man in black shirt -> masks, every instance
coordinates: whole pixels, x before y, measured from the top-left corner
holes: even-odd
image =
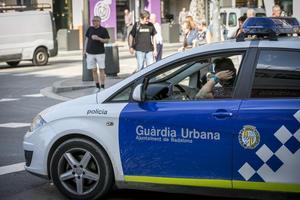
[[[92,69],[93,76],[98,92],[100,89],[104,89],[105,85],[105,52],[104,43],[108,43],[110,38],[107,29],[101,26],[101,19],[99,16],[95,16],[92,21],[93,22],[93,26],[89,27],[85,35],[86,37],[84,48],[84,54],[86,54],[87,67],[88,69]],[[98,66],[100,74],[100,78],[99,79],[97,67]]]
[[[144,68],[144,63],[146,60],[146,65],[148,65],[154,62],[154,58],[157,54],[156,45],[152,45],[156,43],[155,38],[156,32],[155,28],[153,24],[149,22],[149,19],[150,15],[148,11],[143,11],[140,15],[140,22],[136,22],[133,27],[129,35],[128,43],[129,45],[129,50],[131,54],[134,54],[134,51],[136,51],[136,56],[138,65],[138,69],[136,70],[140,70]]]

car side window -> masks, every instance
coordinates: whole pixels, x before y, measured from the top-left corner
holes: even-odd
[[[255,75],[252,87],[251,96],[253,98],[271,98],[294,97],[300,97],[300,51],[288,51],[280,50],[282,51],[268,50],[261,50],[256,68]]]
[[[198,60],[189,61],[161,70],[157,73],[154,73],[146,79],[145,96],[145,101],[183,101],[204,99],[211,98],[232,98],[235,82],[242,59],[242,54],[233,54],[221,56],[221,55],[203,58]],[[228,71],[232,71],[232,78],[225,80],[221,80],[212,87],[210,92],[215,96],[209,97],[206,95],[197,95],[203,88],[207,88],[206,85],[209,81],[212,75],[216,75],[220,71]],[[214,64],[217,60],[221,61],[216,67]]]
[[[130,95],[132,91],[132,85],[131,85],[127,87],[126,88],[119,92],[113,97],[108,101],[111,103],[124,102],[128,102],[130,97]]]
[[[219,99],[232,98],[236,83],[237,78],[242,60],[243,57],[241,53],[236,55],[226,56],[218,56],[212,58],[212,69],[208,70],[205,76],[202,76],[202,88],[198,92],[195,97],[197,99]],[[214,79],[214,82],[209,80]],[[218,77],[216,81],[215,77]]]

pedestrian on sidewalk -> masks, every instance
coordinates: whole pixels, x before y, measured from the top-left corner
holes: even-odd
[[[155,36],[156,38],[156,44],[153,45],[156,45],[157,53],[156,57],[155,58],[156,61],[158,61],[162,59],[163,44],[163,40],[161,31],[161,27],[159,23],[156,20],[156,16],[153,12],[150,16],[150,22],[153,23],[154,26],[157,33]]]
[[[254,9],[251,8],[247,10],[247,18],[254,17],[256,16],[256,13]]]
[[[178,51],[184,51],[193,47],[193,42],[197,37],[197,31],[192,27],[194,26],[192,22],[188,20],[186,20],[183,25],[183,32],[184,38],[183,42],[182,47],[179,48]]]
[[[135,23],[129,35],[128,40],[129,50],[131,54],[135,53],[138,65],[137,71],[142,70],[144,67],[144,62],[146,62],[146,67],[154,62],[154,58],[157,54],[157,52],[156,45],[152,45],[157,43],[156,42],[155,36],[157,32],[156,31],[154,26],[149,20],[150,15],[148,11],[142,11],[140,15],[140,21]]]
[[[178,21],[178,22],[180,26],[180,33],[182,33],[182,28],[188,14],[189,13],[185,10],[187,9],[183,7],[181,11],[179,12]]]
[[[131,12],[130,13],[128,9],[125,9],[124,12],[124,26],[123,37],[123,41],[125,41],[125,40],[128,36],[128,34],[130,31],[132,27],[132,20],[133,22]]]
[[[89,27],[85,35],[86,37],[84,48],[84,53],[86,56],[87,67],[88,69],[92,69],[93,79],[95,82],[97,91],[98,91],[105,88],[105,52],[104,43],[108,43],[110,38],[107,29],[101,26],[101,18],[98,16],[94,16],[93,21],[92,19],[93,26]],[[98,76],[98,67],[99,69],[100,74]]]
[[[193,40],[193,47],[196,47],[201,45],[206,44],[206,38],[207,24],[205,20],[201,20],[198,24],[197,22],[197,35],[196,39]]]
[[[242,16],[238,18],[238,24],[239,26],[234,35],[233,38],[237,38],[243,31],[242,27],[243,25],[243,24],[247,18],[246,16]]]
[[[272,8],[272,17],[280,17],[282,12],[280,6],[276,4],[276,6],[275,4]]]

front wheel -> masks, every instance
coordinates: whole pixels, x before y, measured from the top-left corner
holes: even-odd
[[[79,138],[69,140],[61,144],[55,151],[51,160],[50,168],[53,181],[57,188],[65,195],[71,199],[96,199],[106,194],[112,186],[113,180],[113,172],[111,164],[106,153],[94,143],[84,139],[77,139]]]
[[[42,47],[39,47],[39,49],[38,47],[34,53],[33,60],[33,64],[37,66],[47,65],[46,64],[48,63],[48,59],[49,57],[48,53],[46,49]]]

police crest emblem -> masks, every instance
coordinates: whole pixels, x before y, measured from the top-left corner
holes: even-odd
[[[255,126],[246,125],[242,127],[244,128],[239,132],[239,142],[242,147],[246,149],[253,149],[257,147],[257,146],[260,142],[260,135]]]

